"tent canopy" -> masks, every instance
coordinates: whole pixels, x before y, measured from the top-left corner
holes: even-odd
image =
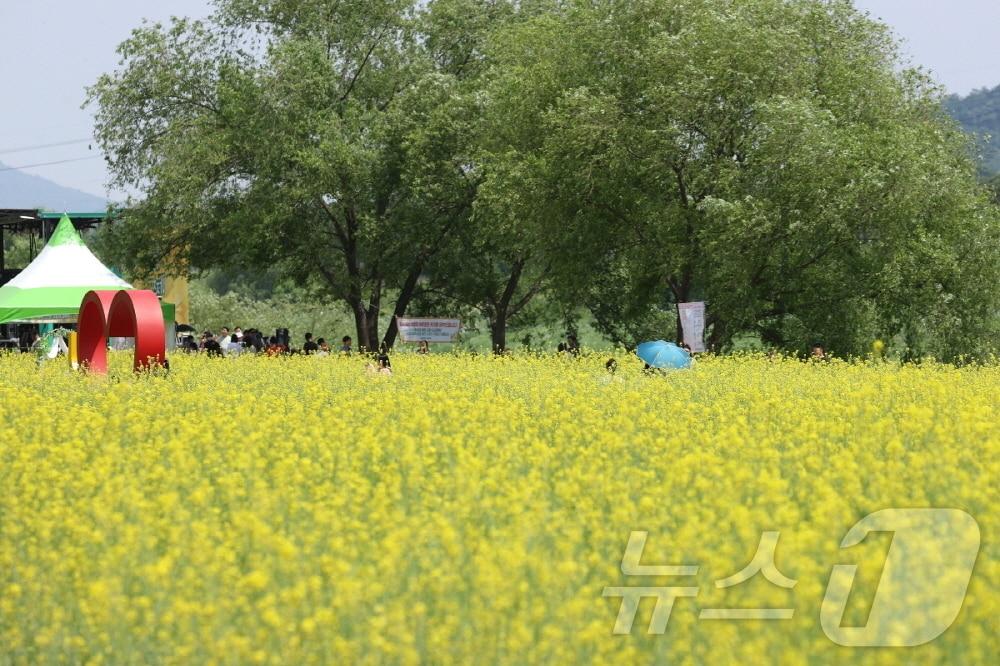
[[[87,247],[68,217],[63,215],[47,244],[33,261],[12,280],[0,288],[0,324],[15,322],[75,322],[84,295],[91,290],[108,290],[131,289],[131,285],[120,278],[104,265]]]

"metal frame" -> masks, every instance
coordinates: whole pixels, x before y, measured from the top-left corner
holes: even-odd
[[[35,209],[0,209],[0,285],[4,284],[14,277],[21,269],[8,270],[6,266],[4,240],[6,233],[30,233],[30,252],[32,260],[37,255],[37,247],[44,245],[52,234],[63,213],[46,212]],[[107,212],[65,212],[77,230],[92,229],[108,219]]]
[[[32,261],[37,254],[38,248],[43,246],[51,236],[64,213],[47,212],[36,209],[8,209],[0,208],[0,287],[14,278],[23,268],[7,269],[4,242],[6,233],[19,234],[30,234],[30,254]],[[68,216],[77,230],[92,229],[109,219],[108,212],[67,212]],[[20,324],[2,324],[0,328],[0,340],[9,335],[12,329],[19,330]]]

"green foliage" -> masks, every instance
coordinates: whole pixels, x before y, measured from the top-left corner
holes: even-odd
[[[270,1],[220,0],[217,15],[203,23],[183,20],[138,29],[119,49],[124,62],[117,72],[102,77],[89,93],[97,109],[97,133],[117,185],[140,189],[144,198],[132,202],[105,244],[133,271],[143,272],[168,263],[178,270],[194,267],[277,268],[301,282],[323,283],[327,295],[342,301],[352,310],[360,345],[374,348],[385,313],[383,298],[390,290],[398,295],[395,311],[404,313],[418,277],[468,207],[462,156],[455,154],[446,123],[430,138],[425,132],[450,96],[457,76],[435,60],[416,35],[416,3],[393,0],[339,2],[334,0]]]
[[[665,302],[707,300],[712,345],[723,349],[743,332],[769,333],[776,345],[795,348],[817,338],[839,353],[862,353],[872,338],[905,332],[915,350],[941,356],[988,347],[997,306],[997,214],[978,187],[967,138],[940,108],[940,91],[918,72],[903,70],[888,29],[860,15],[849,2],[758,0],[737,3],[647,1],[578,3],[504,30],[495,40],[487,112],[508,123],[508,131],[495,134],[490,157],[503,165],[501,182],[485,181],[502,196],[530,198],[522,204],[551,230],[532,239],[546,248],[561,282],[576,286],[598,271],[613,277],[598,285],[596,315],[611,322]],[[799,329],[793,340],[781,332]]]
[[[515,352],[524,352],[550,354],[556,351],[560,342],[565,342],[568,331],[563,328],[551,319],[547,317],[538,321],[528,323],[522,318],[520,323],[512,323],[507,333],[507,350]],[[590,312],[582,311],[572,327],[583,350],[610,352],[618,347],[599,330]],[[493,349],[493,342],[489,322],[480,317],[468,320],[468,327],[463,329],[462,342],[458,349],[487,353]]]
[[[323,303],[317,300],[314,293],[275,281],[272,275],[256,276],[213,272],[191,281],[190,290],[192,324],[200,331],[209,330],[216,332],[223,326],[261,329],[268,336],[277,328],[289,328],[295,346],[300,345],[305,332],[312,332],[316,338],[325,336],[332,344],[344,335],[353,335],[353,322],[350,311],[340,303]],[[515,320],[509,331],[510,348],[522,351],[553,352],[566,333],[552,324],[558,306],[540,299],[536,307],[550,312],[543,318],[521,317]],[[470,308],[420,312],[419,305],[413,315],[432,314],[444,311],[463,318],[463,331],[460,342],[455,345],[434,345],[434,351],[462,350],[486,353],[493,349],[490,322]],[[613,345],[601,333],[585,311],[577,327],[580,343],[585,349],[606,350]]]
[[[427,44],[444,70],[453,73],[457,85],[429,119],[428,135],[446,137],[454,143],[450,152],[466,156],[461,167],[467,197],[461,223],[455,226],[451,239],[428,265],[415,307],[419,310],[437,307],[455,311],[459,309],[484,319],[491,335],[490,347],[499,354],[507,348],[507,326],[522,327],[557,321],[559,309],[539,298],[550,286],[550,263],[542,252],[535,251],[533,238],[539,226],[533,210],[523,208],[519,203],[526,200],[510,188],[494,189],[489,186],[506,165],[489,157],[492,136],[505,133],[510,120],[484,113],[484,76],[489,70],[488,44],[493,35],[504,27],[517,25],[544,11],[545,3],[482,2],[477,0],[447,0],[429,3],[423,18],[429,37]]]
[[[30,262],[32,258],[30,244],[30,240],[27,234],[15,234],[8,232],[3,234],[3,250],[5,254],[5,265],[7,269],[22,268],[26,267]]]
[[[996,174],[987,184],[988,189],[992,193],[992,197],[995,204],[1000,205],[1000,174]]]
[[[255,327],[268,335],[278,328],[289,328],[295,346],[301,345],[303,333],[312,332],[316,338],[325,337],[332,343],[345,335],[353,335],[353,322],[349,312],[339,303],[322,303],[298,290],[280,290],[271,297],[262,299],[254,298],[233,290],[221,294],[210,286],[209,280],[201,279],[190,282],[190,301],[192,324],[199,330],[211,330],[216,333],[221,326],[246,328]]]
[[[579,296],[588,307],[594,318],[596,328],[616,343],[631,349],[644,341],[664,338],[673,339],[677,330],[677,315],[674,305],[666,297],[659,302],[651,301],[650,294],[662,293],[657,275],[634,274],[635,263],[610,258],[599,265],[588,285],[588,289]]]
[[[102,249],[129,272],[197,267],[280,274],[321,302],[338,301],[349,310],[362,347],[395,340],[393,314],[454,312],[486,319],[493,349],[505,348],[507,325],[571,323],[575,306],[587,305],[599,330],[621,345],[676,334],[676,302],[707,300],[711,346],[721,351],[746,338],[794,350],[818,340],[837,353],[864,353],[874,338],[900,339],[916,354],[984,353],[997,338],[1000,226],[996,207],[977,183],[972,142],[942,110],[942,93],[921,73],[905,69],[888,29],[860,14],[848,0],[561,0],[522,2],[495,0],[219,0],[212,19],[141,27],[120,48],[122,65],[91,88],[99,137],[117,186],[142,193],[102,238]]]

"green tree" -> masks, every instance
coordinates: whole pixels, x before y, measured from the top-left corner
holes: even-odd
[[[993,202],[1000,206],[1000,173],[998,175],[992,178],[987,184],[988,188],[992,193]]]
[[[540,304],[537,297],[548,288],[550,272],[525,240],[511,235],[517,227],[505,226],[501,219],[486,208],[479,208],[460,232],[455,243],[437,257],[424,286],[422,308],[430,310],[440,306],[457,307],[483,317],[489,327],[491,346],[494,353],[501,354],[507,349],[507,330],[512,325],[537,323],[540,319],[551,321],[555,319],[556,309],[533,307]]]
[[[28,234],[16,234],[7,232],[3,234],[3,246],[2,250],[5,254],[5,265],[7,269],[18,269],[26,267],[33,259],[31,240]]]
[[[488,99],[491,113],[510,120],[511,132],[497,137],[493,151],[521,181],[527,171],[539,187],[508,189],[536,196],[526,205],[553,228],[544,246],[562,283],[597,296],[595,315],[613,335],[616,316],[606,317],[608,302],[626,303],[619,316],[668,301],[708,300],[710,342],[719,349],[743,332],[754,331],[784,346],[803,346],[814,336],[841,353],[864,351],[874,335],[904,334],[918,351],[949,355],[989,341],[990,310],[996,313],[997,217],[976,181],[969,141],[940,108],[941,92],[918,72],[903,70],[889,30],[858,13],[849,1],[748,0],[726,3],[704,0],[579,1],[508,29],[495,38]],[[586,280],[597,272],[625,279],[611,280]]]
[[[307,294],[295,289],[278,289],[272,297],[260,299],[232,290],[221,293],[215,290],[203,279],[190,282],[190,300],[192,324],[200,330],[218,331],[223,325],[231,329],[236,326],[244,328],[255,327],[267,334],[278,328],[287,328],[291,331],[293,346],[301,345],[305,332],[312,332],[316,338],[325,337],[332,343],[348,330],[351,322],[350,313],[338,303],[332,307],[321,304]]]
[[[379,314],[405,312],[428,260],[442,248],[470,205],[462,159],[451,153],[447,137],[425,140],[423,124],[450,95],[456,77],[434,59],[416,28],[417,3],[400,0],[252,0],[219,0],[216,14],[206,22],[181,21],[138,28],[120,48],[121,68],[100,78],[88,97],[97,107],[97,133],[117,185],[140,190],[104,241],[124,266],[139,273],[167,263],[179,272],[190,267],[279,268],[303,284],[320,284],[327,294],[345,302],[354,316],[359,345],[371,349],[379,345]],[[390,347],[396,336],[393,318],[382,342]],[[382,304],[388,294],[397,297],[392,309]]]
[[[432,135],[446,135],[456,142],[451,151],[464,153],[470,207],[469,214],[454,235],[453,242],[436,256],[425,277],[421,307],[428,309],[439,307],[460,308],[483,317],[489,326],[493,352],[502,353],[507,347],[507,329],[510,324],[534,322],[544,310],[532,306],[548,284],[548,272],[542,255],[532,249],[533,211],[518,204],[530,198],[517,195],[509,179],[498,179],[495,174],[508,165],[490,153],[495,137],[510,132],[510,120],[483,113],[484,74],[489,70],[489,43],[496,31],[507,25],[514,25],[551,9],[552,2],[519,3],[490,0],[441,0],[430,3],[423,19],[430,49],[439,68],[455,77],[457,88],[449,101],[441,105],[425,128]],[[531,184],[520,182],[514,187],[526,187]],[[492,187],[501,180],[502,187]]]

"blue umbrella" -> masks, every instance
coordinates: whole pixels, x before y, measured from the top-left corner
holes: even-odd
[[[636,353],[638,357],[651,367],[676,369],[689,368],[691,364],[691,357],[688,352],[675,344],[661,340],[641,343],[638,347]]]

